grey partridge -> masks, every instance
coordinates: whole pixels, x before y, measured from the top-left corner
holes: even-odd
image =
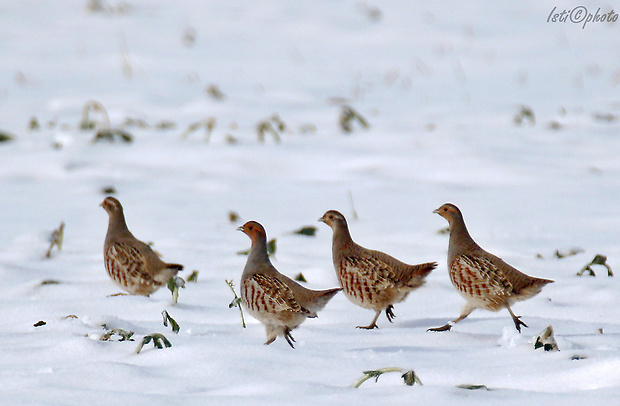
[[[352,240],[345,217],[339,211],[329,210],[319,220],[330,226],[333,231],[332,256],[336,273],[344,294],[353,303],[361,307],[374,310],[376,313],[371,323],[367,326],[358,326],[358,328],[367,329],[379,328],[376,323],[381,312],[385,311],[386,316],[391,323],[394,317],[393,304],[404,301],[409,293],[423,285],[426,277],[438,265],[434,262],[415,265],[408,265],[382,252],[367,249],[357,244]]]
[[[295,340],[290,332],[297,327],[308,318],[317,317],[317,312],[323,309],[329,300],[342,289],[338,288],[317,291],[305,288],[293,280],[282,274],[272,265],[268,255],[266,233],[262,225],[254,221],[249,221],[237,229],[243,232],[251,239],[251,246],[246,264],[241,277],[241,298],[244,306],[250,314],[265,326],[267,337],[266,345],[271,344],[279,336],[283,336],[293,349]]]
[[[521,333],[521,326],[528,327],[510,308],[513,303],[531,298],[540,292],[545,285],[553,282],[552,280],[539,278],[526,275],[492,254],[482,249],[471,237],[467,229],[461,212],[458,207],[450,203],[446,203],[434,211],[448,221],[450,233],[447,261],[449,274],[452,284],[467,302],[463,308],[459,317],[441,327],[429,329],[429,331],[446,331],[451,329],[452,325],[466,318],[471,312],[477,308],[496,311],[506,308],[510,314],[517,330]]]
[[[101,205],[109,215],[109,221],[104,246],[104,261],[105,267],[110,277],[120,288],[133,295],[141,295],[148,296],[164,285],[182,269],[182,265],[163,262],[148,245],[136,239],[128,229],[121,204],[115,197],[106,197]]]

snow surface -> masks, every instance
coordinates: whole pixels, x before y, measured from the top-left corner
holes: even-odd
[[[620,393],[620,302],[618,278],[606,278],[604,268],[596,266],[597,278],[575,275],[596,253],[608,256],[608,264],[620,274],[619,214],[620,180],[620,22],[582,25],[546,22],[551,9],[576,7],[577,3],[550,1],[493,2],[329,1],[102,1],[104,10],[89,11],[88,2],[23,0],[0,3],[0,130],[14,134],[16,140],[1,144],[0,321],[0,401],[4,404],[266,404],[563,404],[617,404]],[[352,235],[359,243],[412,263],[435,260],[440,264],[423,287],[395,308],[397,318],[392,325],[382,315],[379,330],[363,331],[353,327],[371,321],[372,314],[337,295],[319,315],[293,332],[298,346],[294,351],[281,339],[266,347],[263,327],[251,318],[244,330],[225,280],[239,281],[249,241],[228,218],[230,210],[262,223],[278,245],[274,265],[291,277],[302,271],[312,289],[338,286],[331,262],[331,231],[316,219],[330,208],[349,216]],[[477,311],[446,334],[425,332],[457,316],[464,302],[449,283],[445,263],[447,235],[437,233],[448,224],[431,211],[448,201],[458,204],[477,243],[529,274],[556,280],[536,297],[513,307],[530,327],[518,335],[507,312]],[[103,270],[102,251],[108,216],[99,206],[106,187],[114,187],[136,237],[153,242],[164,259],[200,271],[197,283],[188,283],[175,306],[166,288],[148,297],[107,297],[118,292]],[[106,107],[112,128],[123,128],[134,136],[133,144],[92,142],[96,130],[79,130],[83,105],[93,99]],[[415,370],[424,385],[407,387],[396,373],[352,387],[363,371],[392,366]],[[337,122],[343,102],[366,117],[371,127],[343,134]],[[257,138],[257,124],[277,113],[287,127],[279,144],[269,134],[262,145]],[[533,350],[533,339],[550,324],[555,330],[560,352]],[[163,333],[174,346],[159,351],[149,345],[137,356],[134,352],[144,334]],[[45,259],[49,235],[63,220],[66,224],[64,246]],[[103,326],[133,331],[136,341],[101,341]],[[210,118],[217,119],[208,144],[203,129],[181,138],[190,124]],[[523,105],[535,113],[535,125],[513,123]],[[164,308],[182,326],[177,335],[161,323]],[[297,236],[291,232],[309,224],[319,228],[316,237]],[[226,97],[218,102],[204,91],[215,84]],[[577,255],[558,260],[553,252],[581,248]],[[591,11],[610,8],[606,2],[583,1]],[[485,384],[491,391],[459,389],[461,384]],[[125,126],[126,118],[143,120],[149,127]],[[156,129],[164,119],[175,124],[174,129]],[[34,116],[42,128],[28,129]]]

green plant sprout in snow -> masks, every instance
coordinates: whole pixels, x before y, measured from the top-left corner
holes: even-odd
[[[604,266],[607,270],[609,278],[614,276],[610,266],[606,263],[607,259],[607,256],[597,254],[592,261],[581,269],[576,275],[581,276],[587,271],[592,276],[596,276],[594,272],[591,267],[593,265],[600,265]]]
[[[181,288],[185,288],[185,281],[182,277],[174,276],[168,280],[167,286],[169,290],[170,290],[172,294],[173,304],[175,304],[178,302],[179,290]]]
[[[152,334],[145,336],[141,342],[134,353],[139,354],[144,346],[148,344],[152,341],[155,349],[170,348],[172,345],[168,339],[164,335],[157,333],[152,333]]]
[[[375,378],[375,382],[378,382],[378,379],[382,374],[390,372],[401,372],[403,373],[402,377],[406,385],[411,386],[415,384],[423,385],[421,381],[417,375],[413,370],[406,370],[402,368],[394,367],[388,367],[377,370],[370,370],[364,371],[364,376],[357,381],[353,386],[355,388],[359,388],[363,383],[372,378]]]
[[[173,332],[178,334],[179,330],[180,332],[180,327],[178,323],[172,318],[166,310],[164,310],[163,312],[162,310],[163,323],[165,327],[167,327],[169,322]]]

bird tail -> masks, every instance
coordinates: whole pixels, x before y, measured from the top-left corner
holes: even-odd
[[[436,268],[437,264],[436,262],[429,262],[431,263],[426,263],[413,266],[412,267],[411,277],[406,286],[415,287],[419,287],[425,283],[425,279],[430,273],[430,272]]]
[[[342,290],[342,288],[335,288],[331,289],[318,291],[314,291],[314,298],[307,303],[305,307],[309,310],[315,313],[323,309],[326,305],[338,292]]]
[[[179,264],[166,264],[166,268],[169,269],[173,270],[176,273],[183,270],[184,266]]]
[[[162,270],[160,274],[155,277],[155,279],[163,283],[167,283],[169,279],[177,275],[178,272],[183,270],[183,265],[177,264],[166,264],[166,267]]]
[[[555,281],[547,279],[539,278],[532,278],[531,283],[525,286],[521,287],[516,297],[517,301],[525,300],[530,298],[536,295],[541,292],[542,288],[546,285]]]

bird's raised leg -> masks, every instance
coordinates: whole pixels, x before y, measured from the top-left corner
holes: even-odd
[[[288,344],[294,349],[295,347],[294,348],[293,342],[296,342],[291,333],[291,331],[287,326],[284,331],[284,336]]]
[[[515,316],[515,315],[508,304],[506,304],[506,307],[510,314],[514,322],[516,328],[519,333],[521,333],[521,326],[523,326],[527,328],[529,328],[525,323],[520,320],[520,317],[522,316]]]
[[[390,304],[386,309],[385,312],[387,318],[390,323],[394,322],[392,320],[396,317],[394,313],[393,312],[393,305]]]

